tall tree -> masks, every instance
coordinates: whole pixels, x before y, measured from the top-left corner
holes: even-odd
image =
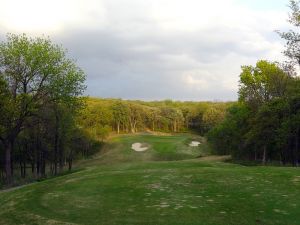
[[[113,104],[112,109],[112,110],[114,121],[115,123],[117,128],[117,132],[118,134],[120,133],[120,129],[121,125],[127,123],[128,117],[128,110],[129,112],[128,106],[121,101],[117,101]]]
[[[141,105],[134,103],[130,103],[128,104],[129,108],[129,117],[128,119],[130,127],[131,133],[133,133],[137,132],[138,126],[142,123],[142,119],[143,109]]]

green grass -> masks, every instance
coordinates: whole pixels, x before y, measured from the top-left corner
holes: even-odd
[[[197,148],[188,147],[189,140],[203,140],[199,137],[186,134],[175,136],[153,136],[149,135],[123,136],[112,139],[102,152],[92,160],[82,162],[77,166],[85,169],[78,172],[32,184],[19,189],[0,193],[0,224],[102,224],[106,225],[117,224],[162,224],[167,225],[188,224],[219,225],[267,224],[289,225],[300,224],[300,171],[295,168],[265,167],[250,167],[222,162],[220,157],[206,157],[196,158],[209,152],[206,143]],[[133,142],[148,143],[151,147],[147,152],[135,152],[129,148]]]

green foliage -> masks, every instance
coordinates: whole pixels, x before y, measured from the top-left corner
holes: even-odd
[[[225,105],[212,105],[214,106],[210,106],[203,114],[202,122],[206,125],[206,131],[208,131],[214,127],[218,124],[222,122],[224,119],[226,111],[226,107],[223,106]]]
[[[104,127],[100,127],[96,132],[98,137],[100,138],[102,142],[108,137],[111,130],[111,128],[109,126],[105,125]]]
[[[132,101],[116,99],[87,98],[86,107],[76,119],[77,123],[92,136],[96,137],[95,132],[103,127],[108,126],[110,127],[112,132],[121,133],[135,133],[139,131],[166,132],[182,132],[190,130],[195,130],[202,134],[215,125],[224,119],[225,111],[232,103],[196,102],[174,102],[169,100],[165,101],[146,102],[140,101]]]
[[[269,101],[274,98],[280,97],[284,95],[287,88],[287,85],[289,78],[286,74],[277,64],[262,60],[257,62],[256,67],[248,66],[242,66],[242,72],[240,76],[239,100],[248,104],[251,108],[255,110],[265,103]]]
[[[217,125],[208,132],[207,136],[209,141],[213,146],[213,148],[217,154],[223,155],[227,155],[231,154],[235,157],[237,157],[241,154],[239,153],[242,144],[240,139],[243,139],[243,135],[247,129],[248,125],[248,119],[250,114],[250,110],[245,104],[241,103],[236,103],[229,108],[227,112],[225,120]]]

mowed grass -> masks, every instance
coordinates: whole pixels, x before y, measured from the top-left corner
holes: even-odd
[[[110,140],[99,154],[91,161],[83,161],[81,164],[88,166],[94,165],[93,160],[96,166],[99,166],[99,164],[118,164],[126,162],[156,161],[175,161],[189,159],[193,159],[198,157],[205,156],[209,154],[209,149],[204,138],[196,135],[189,134],[158,136],[147,134],[142,135],[128,135],[118,136],[110,139]],[[144,152],[136,152],[132,150],[132,143],[141,143],[146,144],[150,148]],[[190,147],[189,145],[191,141],[198,141],[202,143],[202,145],[198,147]]]
[[[147,135],[123,136],[112,139],[103,152],[93,159],[80,164],[81,171],[30,185],[14,190],[0,193],[0,224],[102,224],[106,225],[115,224],[162,224],[166,225],[189,224],[218,225],[267,224],[289,225],[300,224],[300,170],[296,168],[264,167],[248,167],[222,162],[219,157],[198,157],[207,154],[208,147],[202,138],[185,134],[174,136],[155,136]],[[135,152],[129,148],[133,142],[147,143],[151,148],[145,152]],[[187,145],[192,140],[202,140],[204,144],[199,147],[192,148]]]

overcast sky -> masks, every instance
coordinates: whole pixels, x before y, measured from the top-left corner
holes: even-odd
[[[4,40],[6,32],[19,33],[24,32],[32,36],[43,35],[49,36],[54,42],[61,44],[68,49],[70,57],[74,58],[87,75],[87,95],[102,97],[114,97],[128,99],[156,100],[165,99],[188,100],[236,100],[241,65],[255,64],[258,59],[263,59],[281,61],[284,43],[274,31],[288,29],[287,17],[288,9],[288,0],[217,0],[213,1],[201,0],[26,0],[0,0],[0,39]]]

